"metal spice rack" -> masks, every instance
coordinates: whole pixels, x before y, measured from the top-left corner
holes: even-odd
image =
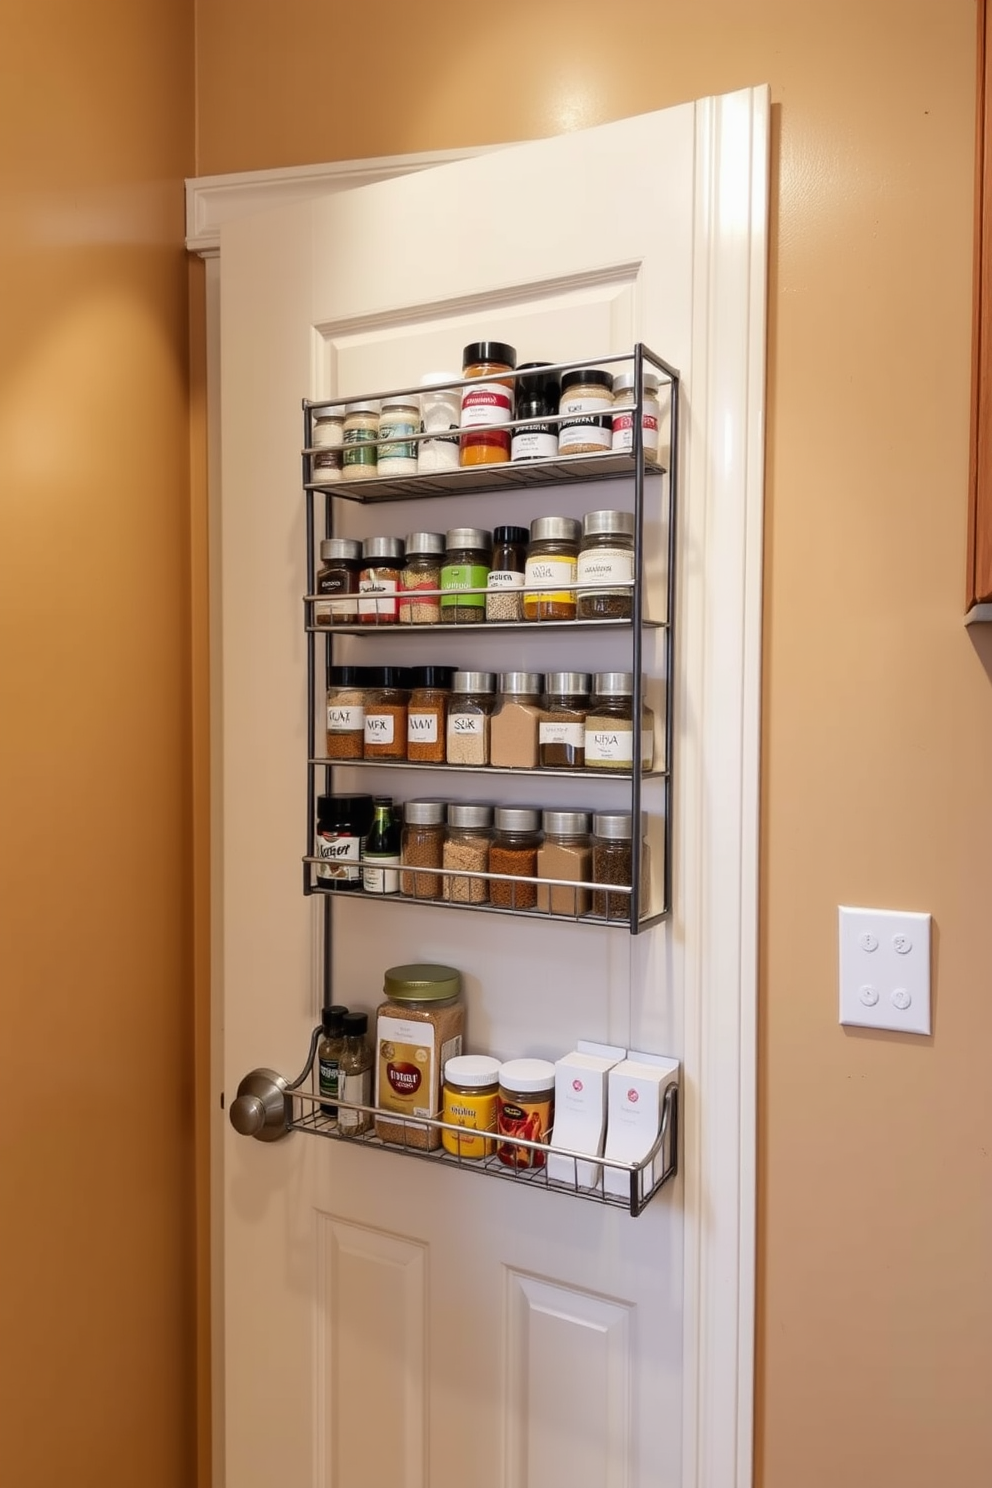
[[[672,788],[675,622],[675,588],[680,382],[678,371],[640,342],[630,351],[551,365],[546,370],[561,373],[591,365],[633,364],[632,451],[459,468],[449,471],[323,483],[314,480],[313,457],[326,452],[313,443],[313,421],[318,410],[341,404],[342,398],[303,402],[304,430],[302,468],[306,507],[307,587],[303,602],[308,651],[308,767],[306,851],[303,857],[303,893],[323,893],[327,902],[325,936],[330,940],[330,905],[335,895],[314,882],[314,838],[318,772],[324,772],[324,791],[330,791],[334,766],[423,770],[500,775],[571,776],[598,783],[605,779],[629,781],[632,820],[641,821],[643,782],[660,780],[663,797],[662,895],[657,909],[645,901],[639,851],[633,853],[631,886],[609,886],[609,893],[626,895],[630,909],[623,917],[559,916],[541,910],[363,893],[349,896],[464,909],[623,927],[636,934],[668,917],[672,901]],[[522,630],[541,635],[560,631],[621,631],[631,634],[634,720],[640,719],[643,699],[642,641],[645,630],[659,632],[666,698],[662,715],[664,769],[642,771],[640,728],[633,727],[633,761],[631,771],[601,773],[590,770],[523,770],[401,761],[331,761],[317,753],[319,698],[329,681],[335,635],[374,637],[472,632],[511,633]],[[366,504],[506,492],[604,481],[623,480],[634,486],[635,574],[631,619],[502,622],[479,625],[400,623],[318,626],[314,622],[318,510],[322,506],[323,536],[334,536],[334,498]],[[662,614],[646,614],[644,544],[646,481],[656,481],[667,561]],[[643,380],[645,367],[656,372],[667,395],[669,423],[669,467],[648,459],[643,444]],[[562,420],[559,414],[538,419],[518,419],[493,427],[502,433]],[[419,386],[349,396],[349,402],[420,394]],[[318,636],[324,636],[324,687],[318,690]],[[389,442],[409,443],[438,437],[434,434],[405,434]],[[452,379],[447,388],[469,387],[473,379]]]

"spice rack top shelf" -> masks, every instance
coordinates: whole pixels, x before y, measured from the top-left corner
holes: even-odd
[[[580,455],[547,460],[474,466],[448,471],[396,477],[376,477],[360,480],[342,480],[329,483],[305,482],[305,489],[365,504],[471,494],[491,494],[504,490],[520,490],[555,484],[572,484],[604,480],[631,479],[635,470],[635,461],[631,454],[606,452],[602,454]],[[644,469],[647,476],[664,474],[664,467],[646,459]]]

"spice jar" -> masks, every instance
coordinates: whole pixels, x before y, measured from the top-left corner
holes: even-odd
[[[420,412],[418,403],[414,395],[402,395],[382,400],[378,424],[378,476],[383,477],[403,476],[417,473],[417,441],[408,437],[420,433]]]
[[[317,811],[315,856],[321,860],[316,869],[316,887],[327,890],[353,892],[361,890],[361,869],[360,862],[362,841],[372,825],[373,801],[371,795],[323,795],[317,797]]]
[[[594,813],[592,829],[592,882],[606,887],[593,890],[591,912],[594,916],[630,921],[632,910],[632,895],[610,891],[621,886],[630,888],[632,884],[632,818],[629,812]],[[646,842],[642,848],[641,899],[646,903],[648,895],[648,865]]]
[[[450,1126],[456,1126],[468,1132],[495,1132],[500,1068],[500,1061],[488,1056],[460,1055],[448,1060],[444,1068],[442,1119]],[[493,1140],[476,1135],[465,1135],[444,1129],[442,1133],[442,1144],[445,1150],[456,1156],[473,1160],[491,1155],[495,1146]]]
[[[342,479],[342,469],[341,450],[324,450],[319,451],[312,456],[312,480],[315,485],[322,486],[338,482]]]
[[[561,391],[559,373],[537,370],[549,367],[549,363],[525,363],[519,369],[516,384],[516,420],[541,420],[514,430],[511,443],[511,457],[514,462],[556,458],[558,452],[558,426],[553,416],[557,414]]]
[[[436,591],[440,589],[441,559],[445,549],[445,536],[439,533],[419,532],[408,535],[405,541],[405,563],[400,575],[400,597],[398,603],[398,616],[400,624],[437,624],[440,618],[440,600],[437,593],[415,599],[408,598],[411,591],[430,590]]]
[[[447,826],[443,850],[443,868],[457,869],[472,873],[487,873],[489,868],[490,842],[493,810],[490,805],[476,803],[450,803],[447,812]],[[453,875],[443,875],[442,898],[453,903],[479,904],[487,902],[489,897],[489,886],[486,878],[474,878]]]
[[[490,748],[490,718],[495,702],[495,676],[492,672],[456,671],[452,678],[446,733],[446,763],[454,765],[483,766],[489,764]]]
[[[489,868],[491,873],[531,879],[537,876],[537,856],[541,838],[540,829],[541,816],[539,810],[519,807],[496,807],[494,815],[494,832],[490,854]],[[490,901],[494,906],[518,910],[533,909],[537,901],[537,886],[531,882],[513,883],[493,878],[490,883]]]
[[[575,590],[554,587],[545,589],[538,586],[549,585],[575,584],[581,524],[577,519],[560,516],[536,518],[531,524],[530,537],[525,567],[524,618],[529,621],[571,620],[575,618],[576,606]]]
[[[343,444],[343,435],[345,411],[343,404],[335,406],[324,406],[312,409],[312,439],[314,448],[329,449],[340,451]]]
[[[375,536],[364,540],[362,546],[362,565],[359,582],[359,623],[372,625],[396,623],[398,617],[398,605],[396,597],[404,555],[404,544],[402,539],[390,536]]]
[[[327,693],[327,757],[336,760],[357,760],[363,758],[366,693],[370,678],[370,669],[364,667],[338,666],[331,668],[330,683]]]
[[[592,770],[628,773],[633,769],[633,674],[624,672],[596,673],[594,681],[595,703],[587,715],[585,731],[585,767]],[[641,770],[650,770],[653,765],[654,714],[645,702],[642,706],[641,733]]]
[[[442,591],[456,591],[470,588],[485,591],[491,564],[493,538],[491,532],[483,529],[457,528],[447,532],[445,542],[445,556],[440,572],[440,587]],[[440,603],[440,618],[442,623],[481,624],[486,620],[486,596],[484,592],[468,594],[442,592]]]
[[[633,613],[633,583],[635,576],[634,547],[634,513],[622,511],[605,510],[588,513],[582,521],[582,538],[577,565],[577,582],[588,587],[577,590],[577,618],[582,619],[630,619]],[[618,583],[626,587],[609,587]]]
[[[373,797],[373,822],[362,846],[363,888],[365,893],[384,894],[397,893],[399,889],[400,845],[400,823],[391,797]]]
[[[566,879],[587,885],[592,878],[591,866],[592,852],[589,834],[589,815],[580,811],[547,810],[542,815],[544,838],[537,855],[537,877],[544,879]],[[537,909],[556,915],[576,916],[586,914],[590,907],[590,891],[587,887],[569,888],[559,883],[546,886],[539,885],[537,891]]]
[[[446,747],[446,723],[453,668],[427,666],[412,668],[412,687],[408,706],[406,759],[413,762],[444,763]]]
[[[375,1127],[378,1138],[417,1149],[432,1149],[440,1146],[441,1132],[410,1120],[413,1116],[436,1118],[441,1108],[442,1073],[447,1061],[461,1053],[464,1024],[460,973],[453,968],[434,964],[417,964],[392,967],[384,975],[385,1000],[376,1010],[375,1106],[394,1115],[394,1119],[376,1115]]]
[[[612,420],[612,451],[631,453],[633,448],[635,374],[632,370],[618,373],[614,378],[614,410]],[[660,406],[658,397],[660,381],[656,375],[643,372],[642,431],[643,453],[649,459],[657,462],[659,449]]]
[[[523,617],[523,588],[525,580],[526,551],[529,534],[526,528],[514,526],[501,526],[494,530],[490,573],[487,577],[486,622],[522,621]]]
[[[333,538],[321,540],[319,548],[321,566],[316,576],[316,594],[323,596],[336,596],[332,599],[321,599],[313,604],[314,621],[317,625],[350,624],[358,620],[358,597],[362,551],[361,543],[352,539]]]
[[[553,1122],[555,1067],[551,1062],[539,1059],[522,1058],[508,1061],[501,1065],[496,1129],[501,1136],[540,1142],[546,1141]],[[512,1141],[501,1141],[497,1150],[499,1160],[506,1165],[521,1168],[538,1168],[546,1166],[546,1155],[543,1151],[517,1145]]]
[[[345,481],[367,479],[377,474],[377,443],[380,407],[377,399],[346,404],[343,431],[342,462],[342,476]]]
[[[538,762],[538,733],[542,714],[540,699],[544,684],[543,673],[510,672],[499,675],[499,699],[491,719],[490,730],[490,763],[494,766],[527,769],[535,769]]]
[[[400,894],[419,899],[436,899],[442,896],[442,878],[439,873],[427,871],[408,871],[438,869],[443,866],[443,847],[447,806],[445,802],[428,800],[407,801],[404,808],[404,825],[401,837],[401,861]]]
[[[467,345],[463,353],[463,378],[477,379],[474,385],[462,390],[460,421],[462,429],[483,425],[488,426],[507,424],[514,418],[514,377],[499,374],[512,374],[516,363],[516,350],[506,343],[484,341]],[[509,430],[488,427],[479,433],[462,434],[460,441],[460,464],[464,466],[509,462],[511,441]]]
[[[363,759],[403,760],[406,756],[407,724],[407,711],[411,678],[410,668],[390,667],[371,669],[370,685],[366,696],[364,730]]]
[[[545,706],[538,730],[539,765],[543,768],[567,769],[582,768],[585,762],[585,723],[589,705],[590,674],[575,672],[556,672],[547,674]]]
[[[322,1114],[333,1119],[339,1114],[336,1101],[339,1091],[339,1062],[344,1043],[343,1019],[348,1010],[345,1005],[332,1005],[322,1009],[321,1022],[322,1034],[317,1047],[318,1090],[321,1095],[331,1097],[328,1101],[320,1103],[319,1109]]]
[[[420,379],[424,390],[420,395],[422,433],[439,436],[420,440],[418,447],[418,473],[433,473],[459,468],[459,440],[456,432],[452,435],[447,431],[458,431],[460,425],[461,389],[441,385],[458,381],[460,373],[428,373]]]
[[[559,410],[563,417],[559,426],[559,452],[562,456],[605,452],[612,448],[613,376],[603,369],[585,368],[567,373],[562,378]]]
[[[371,1105],[373,1061],[373,1050],[368,1034],[368,1014],[347,1012],[342,1019],[344,1036],[343,1047],[339,1056],[338,1091],[340,1101],[363,1106]],[[371,1129],[373,1118],[371,1112],[349,1109],[343,1105],[338,1108],[338,1129],[357,1136]]]

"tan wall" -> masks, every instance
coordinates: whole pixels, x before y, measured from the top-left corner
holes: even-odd
[[[69,1481],[120,1488],[189,1488],[194,1436],[188,825],[189,753],[187,298],[181,179],[193,164],[192,3],[56,0],[47,5],[6,4],[0,24],[0,493],[0,739],[0,1016],[4,1057],[0,1160],[0,1475],[9,1488],[43,1488]]]
[[[508,140],[566,130],[753,83],[770,82],[775,102],[770,296],[762,928],[758,1475],[760,1488],[985,1488],[992,1478],[992,1080],[988,862],[992,845],[992,638],[963,631],[970,333],[975,12],[973,0],[750,0],[650,0],[612,8],[582,0],[544,0],[477,8],[440,0],[425,9],[383,5],[368,14],[305,0],[198,0],[198,170],[209,173]],[[839,901],[932,910],[936,924],[936,1036],[929,1042],[844,1033],[836,1023],[835,919]]]

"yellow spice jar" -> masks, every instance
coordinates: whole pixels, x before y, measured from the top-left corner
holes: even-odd
[[[445,1063],[442,1118],[445,1123],[467,1129],[465,1133],[496,1131],[500,1062],[490,1056],[462,1055],[450,1059]],[[445,1150],[456,1156],[473,1160],[492,1155],[495,1143],[490,1139],[474,1135],[460,1135],[445,1129],[442,1133],[442,1143]]]

